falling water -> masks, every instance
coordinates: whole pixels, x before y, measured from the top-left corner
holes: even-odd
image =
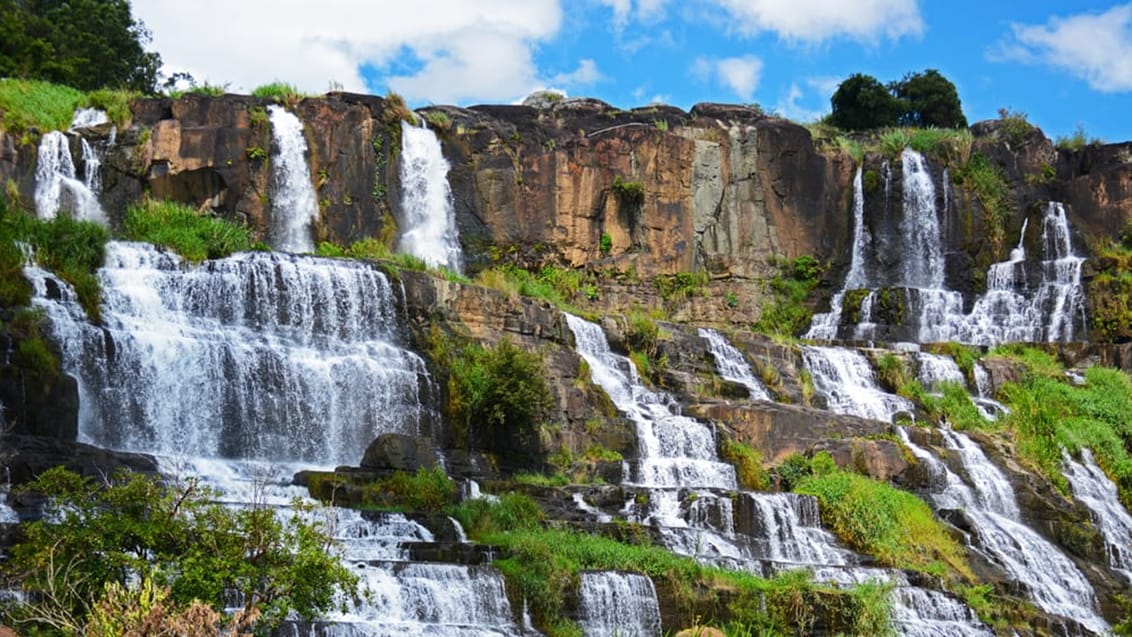
[[[100,109],[92,108],[80,108],[75,110],[70,126],[70,130],[77,130],[86,128],[90,128],[104,124],[109,123],[109,118],[106,112]]]
[[[402,121],[401,183],[402,189],[402,206],[405,218],[405,229],[400,240],[400,250],[422,259],[431,266],[443,266],[459,271],[462,267],[462,258],[450,189],[447,178],[450,165],[443,155],[441,144],[435,135],[426,125],[416,126]]]
[[[916,360],[919,367],[917,377],[924,388],[930,391],[940,391],[941,383],[956,383],[962,385],[966,385],[966,378],[956,362],[951,357],[919,351],[916,355]]]
[[[736,348],[721,334],[714,330],[706,328],[700,328],[697,333],[708,342],[710,350],[715,360],[719,375],[725,379],[741,384],[748,389],[750,399],[761,400],[770,400],[770,396],[761,382],[755,378],[749,365],[740,351]]]
[[[273,218],[270,236],[273,247],[278,250],[297,253],[309,253],[314,251],[312,224],[318,220],[319,210],[306,158],[308,147],[303,134],[303,126],[299,118],[280,105],[269,105],[268,108],[275,150],[271,160],[272,172],[272,212]]]
[[[807,338],[829,340],[836,338],[838,327],[841,321],[843,299],[846,291],[865,287],[867,279],[865,269],[866,252],[869,241],[868,232],[864,223],[864,202],[862,166],[858,166],[853,183],[853,236],[850,267],[842,287],[831,299],[831,308],[829,313],[814,315],[810,329],[805,336]]]
[[[786,493],[743,493],[742,497],[751,509],[752,536],[762,549],[756,553],[760,559],[776,563],[776,569],[792,568],[799,566],[844,566],[857,562],[856,556],[838,545],[833,537],[821,527],[819,507],[816,497]]]
[[[670,395],[648,390],[641,382],[634,365],[628,358],[612,353],[601,327],[567,313],[568,324],[575,338],[577,350],[590,366],[594,382],[608,394],[616,407],[635,423],[640,447],[640,459],[634,479],[637,484],[650,486],[736,488],[734,467],[718,460],[714,432],[707,425],[679,414],[676,402]]]
[[[1052,614],[1068,617],[1099,633],[1107,633],[1109,627],[1097,611],[1097,601],[1092,587],[1071,561],[1050,543],[1020,521],[1020,513],[1010,484],[1000,470],[988,461],[981,449],[965,436],[947,429],[942,430],[946,448],[958,457],[973,486],[969,486],[936,457],[910,440],[905,430],[898,428],[899,436],[915,456],[925,462],[943,487],[930,495],[937,508],[963,510],[971,521],[979,545],[994,563],[1001,565],[1009,577],[1023,584],[1031,598],[1041,608]]]
[[[913,412],[914,406],[908,399],[885,392],[877,385],[875,374],[869,361],[858,351],[843,348],[807,346],[803,348],[803,360],[813,379],[815,390],[827,399],[829,409],[834,412],[890,422],[899,412]]]
[[[67,286],[35,267],[26,272],[37,290],[36,305],[45,309],[62,350],[64,369],[79,380],[81,405],[80,438],[104,447],[161,453],[303,461],[324,464],[357,462],[369,441],[384,431],[414,434],[431,413],[420,392],[430,384],[422,359],[400,347],[392,290],[384,275],[365,264],[291,256],[279,253],[246,253],[192,267],[183,266],[179,258],[148,245],[112,242],[107,246],[106,265],[99,273],[103,294],[101,329],[86,323]]]
[[[35,200],[37,216],[45,220],[55,219],[60,210],[68,210],[75,219],[105,224],[106,218],[97,199],[98,171],[97,166],[86,165],[85,181],[77,178],[67,135],[59,131],[52,131],[42,135],[37,154]],[[82,142],[84,159],[88,162],[93,158],[98,163],[97,156],[84,138]]]
[[[909,147],[902,152],[903,176],[903,217],[899,229],[907,242],[902,253],[903,263],[898,284],[903,287],[941,289],[944,281],[944,267],[939,222],[935,202],[935,189],[926,160],[922,155]]]
[[[580,574],[579,597],[579,624],[585,637],[655,637],[661,634],[661,621],[658,601],[652,579],[640,574],[604,571],[600,572],[584,572]]]
[[[1132,582],[1132,517],[1120,503],[1117,487],[1096,464],[1090,450],[1082,448],[1080,463],[1065,455],[1065,475],[1069,482],[1075,498],[1086,505],[1093,514],[1093,519],[1106,541],[1105,548],[1109,564]]]

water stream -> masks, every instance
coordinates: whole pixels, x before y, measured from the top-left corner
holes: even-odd
[[[913,413],[914,407],[911,401],[903,397],[883,391],[877,384],[875,373],[867,358],[859,351],[835,347],[805,346],[803,350],[803,360],[812,377],[815,390],[826,399],[828,408],[833,412],[890,422],[896,414],[903,412]]]
[[[1064,473],[1070,484],[1074,498],[1086,505],[1092,513],[1094,522],[1100,530],[1106,541],[1105,550],[1110,566],[1132,582],[1132,516],[1121,504],[1116,486],[1096,463],[1090,450],[1082,448],[1080,461],[1076,461],[1066,455]]]
[[[309,253],[315,250],[311,225],[318,220],[319,209],[306,158],[308,147],[303,132],[303,125],[297,116],[278,105],[271,105],[267,107],[270,119],[274,151],[271,158],[272,182],[271,198],[272,222],[269,235],[272,247],[278,250],[296,253]]]
[[[721,334],[713,329],[705,328],[700,328],[697,333],[708,342],[710,350],[715,360],[719,375],[723,378],[740,384],[747,388],[750,398],[756,400],[771,400],[770,396],[765,387],[754,375],[749,364],[740,351]]]
[[[451,193],[447,178],[450,165],[443,155],[441,145],[435,134],[423,122],[418,127],[402,121],[401,178],[404,227],[400,240],[400,250],[424,260],[430,266],[444,266],[457,271],[462,269],[462,256]]]

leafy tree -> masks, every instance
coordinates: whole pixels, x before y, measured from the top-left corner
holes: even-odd
[[[149,612],[156,605],[171,617],[187,614],[199,616],[202,604],[222,610],[234,591],[245,606],[228,621],[234,632],[243,632],[255,625],[274,626],[293,611],[308,619],[330,609],[339,591],[353,592],[358,579],[328,551],[330,539],[318,523],[302,521],[297,515],[283,520],[269,506],[257,505],[234,510],[212,502],[213,493],[193,481],[166,485],[151,477],[127,472],[116,473],[101,484],[62,468],[53,468],[23,488],[47,496],[47,517],[23,526],[23,539],[10,550],[10,559],[2,571],[10,583],[29,593],[29,603],[12,606],[5,622],[70,634],[88,632],[107,623],[106,609],[132,607]]]
[[[0,76],[46,80],[84,90],[104,88],[122,88],[145,92],[154,91],[161,60],[157,53],[145,51],[151,35],[141,22],[134,20],[128,0],[0,0]]]
[[[896,125],[905,109],[903,103],[891,93],[889,89],[874,77],[858,73],[852,75],[840,84],[831,99],[832,111],[830,117],[830,123],[844,130],[865,130]]]
[[[909,73],[901,80],[891,85],[892,93],[906,104],[906,110],[900,118],[900,124],[916,127],[967,128],[967,120],[963,113],[955,85],[933,68],[920,73]]]

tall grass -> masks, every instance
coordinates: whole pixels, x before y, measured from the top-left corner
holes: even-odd
[[[125,234],[127,239],[147,242],[172,249],[189,261],[222,258],[235,252],[249,250],[252,246],[251,235],[248,229],[219,218],[205,215],[189,207],[170,201],[146,200],[139,204],[128,206],[125,223]]]
[[[20,133],[32,128],[42,131],[63,130],[68,128],[72,120],[75,109],[83,105],[86,98],[82,92],[72,88],[47,82],[32,80],[9,79],[0,79],[0,126],[12,133]]]
[[[810,474],[797,479],[793,487],[795,492],[812,495],[819,499],[824,521],[850,547],[874,557],[883,565],[920,571],[954,580],[971,580],[973,576],[963,548],[934,516],[928,504],[916,496],[879,481],[838,468],[829,455],[823,452],[811,459]]]
[[[252,97],[271,99],[278,103],[292,105],[307,96],[294,86],[288,83],[278,81],[256,87],[252,92]]]

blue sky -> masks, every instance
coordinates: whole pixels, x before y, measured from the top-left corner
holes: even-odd
[[[752,103],[799,122],[811,121],[829,111],[829,98],[839,81],[858,71],[887,82],[934,67],[955,83],[970,122],[996,117],[1000,107],[1023,112],[1051,138],[1072,134],[1079,124],[1089,136],[1112,142],[1132,139],[1132,2],[846,0],[441,0],[417,2],[374,0],[198,0],[191,13],[163,0],[134,0],[134,12],[153,32],[153,47],[162,54],[168,71],[190,71],[197,79],[243,92],[272,81],[287,81],[316,94],[334,88],[381,94],[396,90],[413,105],[510,103],[539,88],[558,88],[573,96],[595,96],[623,109],[659,101],[687,109],[701,101]]]

